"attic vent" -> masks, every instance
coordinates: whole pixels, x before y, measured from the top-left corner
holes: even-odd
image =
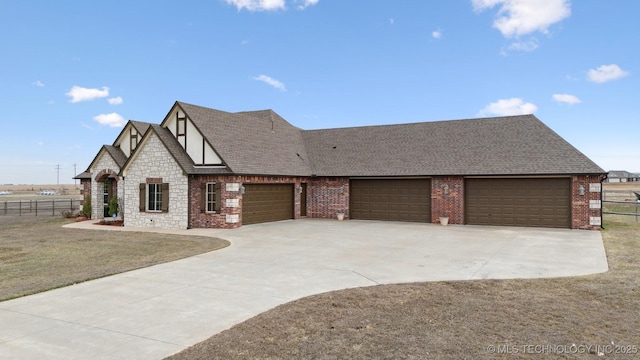
[[[337,147],[338,146],[333,146],[332,149],[336,149]]]

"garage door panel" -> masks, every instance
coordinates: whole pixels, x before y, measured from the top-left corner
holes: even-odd
[[[244,184],[245,190],[242,202],[242,219],[243,225],[290,219],[293,218],[293,184]]]
[[[430,208],[431,199],[430,194],[430,179],[352,179],[350,186],[350,217],[355,219],[399,221],[411,221],[430,222],[431,213]]]
[[[571,219],[570,196],[570,179],[466,179],[466,218],[468,224],[489,225],[524,226],[558,227],[563,228],[570,227]]]

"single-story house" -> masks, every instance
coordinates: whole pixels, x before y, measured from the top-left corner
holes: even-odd
[[[103,145],[85,172],[79,175],[86,195],[91,197],[94,218],[105,218],[109,199],[118,196],[124,226],[176,228],[234,228],[249,224],[299,218],[335,218],[342,212],[345,219],[438,222],[440,217],[448,217],[450,224],[553,227],[579,229],[599,229],[601,222],[601,183],[607,173],[534,116],[528,115],[315,130],[303,130],[292,125],[272,110],[231,113],[176,101],[160,125],[130,120],[112,145]]]
[[[640,175],[621,170],[616,170],[614,171],[609,171],[606,180],[607,182],[612,183],[636,182],[640,179]]]

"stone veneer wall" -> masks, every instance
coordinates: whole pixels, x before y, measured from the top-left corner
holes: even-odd
[[[128,167],[125,175],[123,188],[125,201],[124,212],[124,225],[134,227],[156,227],[172,229],[186,229],[188,225],[188,178],[156,135],[152,133],[146,141],[136,151],[135,157]],[[162,179],[163,183],[169,183],[169,205],[168,212],[155,212],[139,211],[139,183],[146,183],[149,178]]]
[[[90,170],[92,175],[90,192],[91,197],[92,219],[100,219],[104,218],[103,197],[103,182],[100,182],[96,179],[99,179],[106,174],[116,178],[118,185],[122,183],[117,176],[120,170],[119,167],[110,155],[106,152],[102,152],[102,156],[98,159]],[[117,190],[117,195],[121,200],[123,197],[122,190],[123,192],[122,186],[115,185]]]
[[[242,198],[241,187],[245,184],[294,184],[294,218],[300,218],[301,195],[299,191],[295,191],[303,183],[307,183],[308,179],[304,177],[264,176],[237,176],[215,175],[204,175],[202,176],[191,176],[189,179],[189,194],[190,212],[189,227],[196,228],[236,228],[241,226],[242,222]],[[202,183],[220,183],[220,211],[217,213],[205,212],[201,210],[200,204],[202,193]],[[309,209],[309,202],[307,198],[307,206]]]

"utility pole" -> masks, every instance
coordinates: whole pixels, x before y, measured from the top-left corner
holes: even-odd
[[[57,191],[59,191],[59,179],[60,165],[58,165],[60,164],[56,165],[57,175]]]
[[[78,188],[77,187],[77,179],[75,178],[77,175],[76,166],[78,165],[75,163],[73,164],[74,168],[74,187]]]

